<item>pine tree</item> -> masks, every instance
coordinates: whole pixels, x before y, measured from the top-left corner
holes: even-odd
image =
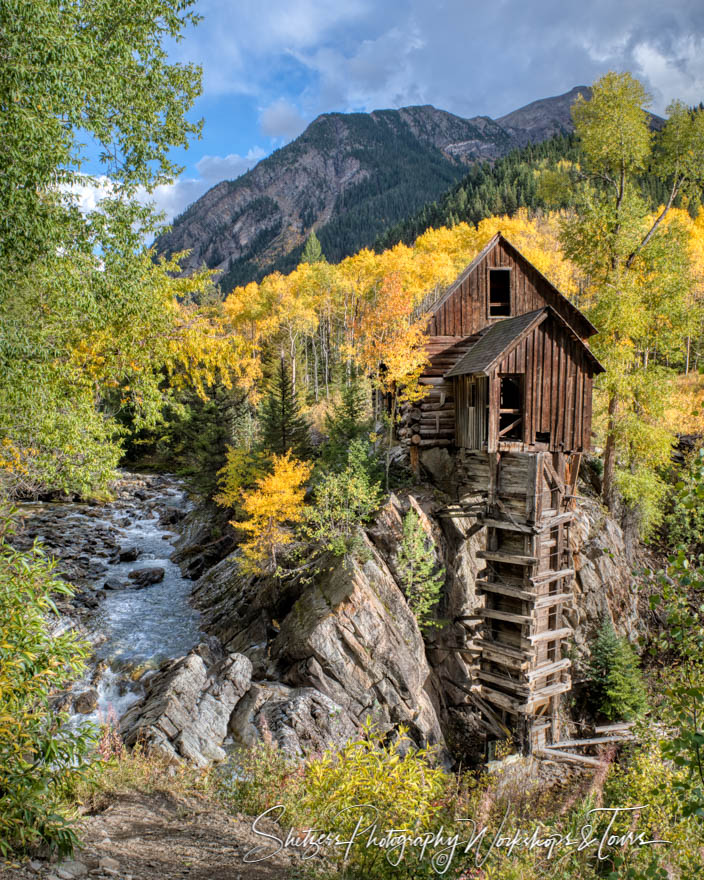
[[[592,687],[590,701],[594,710],[602,714],[609,720],[631,720],[643,714],[647,706],[647,697],[636,654],[626,639],[618,636],[615,632],[611,621],[607,619],[603,623],[593,646],[587,675]]]
[[[297,458],[305,458],[310,450],[308,427],[305,420],[301,414],[299,402],[294,390],[290,373],[282,352],[274,377],[271,381],[261,409],[261,432],[263,445],[270,451],[279,455],[292,451]]]
[[[422,527],[418,514],[411,508],[404,518],[401,546],[398,556],[398,567],[407,601],[415,616],[421,631],[440,625],[432,616],[432,610],[438,602],[445,577],[445,569],[438,566],[434,545]]]
[[[312,263],[327,262],[322,250],[321,244],[314,231],[311,231],[310,235],[307,240],[300,261],[302,263]]]
[[[343,385],[339,398],[325,418],[325,426],[328,437],[323,454],[324,459],[331,464],[346,464],[349,447],[352,441],[363,438],[372,429],[368,403],[369,391],[360,380],[354,379],[348,384]]]

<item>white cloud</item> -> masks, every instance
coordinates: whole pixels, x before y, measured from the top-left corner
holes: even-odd
[[[274,139],[292,139],[302,132],[308,123],[295,106],[285,99],[280,98],[263,109],[260,114],[259,121],[262,133]]]
[[[676,42],[673,53],[668,57],[657,47],[649,43],[640,43],[633,49],[633,55],[638,67],[637,71],[648,83],[653,93],[654,104],[658,112],[662,112],[672,99],[679,99],[690,105],[695,105],[704,99],[704,41],[701,37],[689,36]]]
[[[234,153],[224,157],[207,155],[203,156],[196,164],[196,169],[201,179],[211,182],[218,182],[223,180],[236,178],[252,167],[259,161],[266,156],[266,151],[257,146],[250,149],[245,157]]]
[[[235,179],[257,163],[267,154],[261,147],[255,146],[249,150],[245,156],[234,154],[223,156],[204,155],[196,164],[198,178],[181,176],[172,183],[159,185],[150,193],[141,187],[136,196],[143,204],[152,203],[156,210],[165,214],[165,222],[170,222],[214,185],[222,181]],[[80,210],[86,213],[96,209],[100,200],[109,195],[111,190],[111,182],[107,176],[102,175],[89,182],[77,184],[70,188]]]

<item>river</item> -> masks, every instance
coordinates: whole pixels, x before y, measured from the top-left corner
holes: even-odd
[[[184,655],[200,640],[199,615],[187,602],[193,584],[172,560],[176,535],[174,525],[190,507],[182,485],[175,477],[123,473],[117,485],[117,496],[113,502],[101,505],[70,503],[32,503],[19,506],[24,527],[16,543],[27,547],[35,537],[42,542],[45,553],[57,559],[59,572],[78,588],[75,600],[60,607],[64,613],[58,627],[74,626],[92,643],[93,655],[86,676],[64,695],[60,706],[72,712],[75,721],[90,720],[99,723],[117,719],[142,696],[144,681],[163,660]],[[140,573],[143,581],[157,580],[140,587]]]

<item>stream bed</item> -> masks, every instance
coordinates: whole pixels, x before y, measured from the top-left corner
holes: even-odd
[[[143,684],[163,660],[184,655],[202,638],[198,614],[188,603],[193,584],[170,558],[174,552],[175,526],[190,508],[180,480],[170,476],[123,473],[118,483],[115,501],[102,505],[67,502],[31,503],[19,505],[23,526],[13,543],[22,549],[39,539],[47,555],[56,558],[59,573],[77,588],[75,598],[60,605],[62,616],[57,628],[77,627],[93,646],[93,656],[85,677],[57,700],[57,707],[69,710],[78,724],[82,719],[98,722],[118,720],[143,694]]]

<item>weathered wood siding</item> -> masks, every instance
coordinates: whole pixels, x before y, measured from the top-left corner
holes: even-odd
[[[511,315],[519,315],[550,305],[569,323],[580,337],[585,339],[593,333],[593,329],[580,312],[556,292],[546,279],[506,241],[502,239],[468,272],[461,276],[434,308],[428,330],[430,336],[446,336],[463,337],[475,333],[500,318],[490,317],[488,307],[488,281],[490,268],[511,268]]]
[[[538,433],[549,434],[549,451],[581,452],[589,450],[591,429],[593,369],[588,361],[581,344],[553,319],[549,318],[530,332],[496,367],[495,378],[508,374],[524,375],[523,443],[530,446],[536,443]]]

